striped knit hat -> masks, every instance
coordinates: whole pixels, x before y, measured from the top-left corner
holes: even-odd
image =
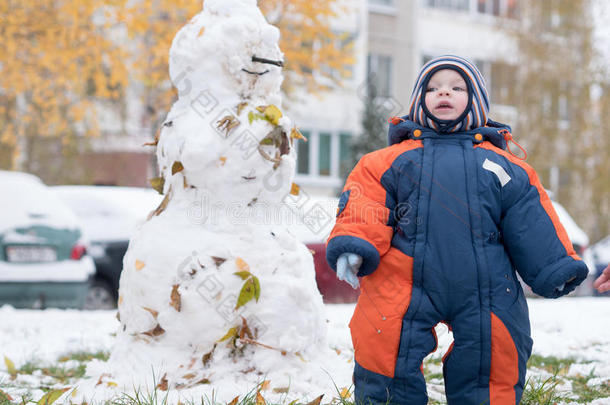
[[[450,132],[465,131],[484,126],[487,122],[489,107],[489,99],[484,79],[480,72],[474,64],[463,58],[451,55],[445,55],[433,59],[424,65],[421,69],[411,96],[409,112],[409,116],[412,121],[422,126],[431,128],[439,132]],[[469,99],[468,106],[462,115],[454,120],[444,120],[436,118],[430,113],[425,105],[425,91],[432,74],[443,69],[452,69],[458,72],[464,79],[468,87]]]

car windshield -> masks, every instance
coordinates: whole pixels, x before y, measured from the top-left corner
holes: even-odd
[[[76,218],[69,208],[65,206],[49,188],[33,176],[21,173],[0,172],[0,190],[2,190],[2,198],[0,198],[0,232],[11,229],[36,225],[44,225],[61,228],[74,228],[78,227]]]
[[[98,186],[57,186],[52,188],[58,195],[80,218],[86,233],[91,241],[120,241],[130,239],[137,226],[145,220],[148,213],[155,209],[164,197],[151,189],[128,187]]]

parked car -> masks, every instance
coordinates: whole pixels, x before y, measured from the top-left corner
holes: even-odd
[[[588,280],[595,280],[600,276],[602,272],[610,263],[610,234],[604,238],[588,248],[585,253],[583,258],[589,267],[590,273]],[[610,292],[602,293],[597,292],[597,290],[593,290],[593,294],[597,296],[610,296]]]
[[[89,251],[95,262],[96,271],[88,293],[85,305],[85,309],[111,309],[116,307],[120,276],[123,266],[123,258],[127,250],[130,239],[138,226],[145,221],[147,214],[159,205],[163,197],[151,189],[131,187],[99,186],[79,186],[56,186],[52,188],[62,201],[68,205],[78,216],[83,226],[84,231],[90,243]]]
[[[86,253],[86,244],[77,218],[37,176],[19,172],[0,171],[0,189],[2,193],[0,200],[0,305],[8,304],[18,308],[43,308],[48,307],[71,308],[83,308],[90,278],[96,272],[93,260]]]

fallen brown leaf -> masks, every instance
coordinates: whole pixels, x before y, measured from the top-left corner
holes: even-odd
[[[12,401],[13,399],[9,394],[0,389],[0,400],[3,400],[4,403],[4,400],[8,401]]]
[[[320,404],[322,399],[324,395],[323,393],[322,395],[321,395],[312,401],[305,405],[318,405]]]
[[[179,286],[178,284],[174,284],[172,289],[171,296],[170,294],[171,299],[170,306],[171,306],[178,312],[182,311],[181,310],[181,296],[178,290]]]
[[[247,323],[246,319],[242,316],[241,315],[242,321],[242,327],[240,331],[240,339],[244,339],[242,338],[247,337],[250,339],[252,339],[254,338],[252,333]]]
[[[249,265],[241,258],[239,256],[236,260],[236,265],[239,270],[244,271],[250,271]]]
[[[164,211],[167,207],[169,203],[171,192],[171,184],[168,190],[168,192],[163,199],[160,204],[154,211],[150,212],[146,220],[150,220],[153,216],[157,216]]]
[[[204,366],[207,366],[210,361],[211,361],[213,353],[216,347],[216,343],[215,343],[212,349],[209,353],[204,354],[202,358],[202,362]]]
[[[157,384],[157,388],[163,391],[167,391],[168,389],[168,381],[166,377],[167,375],[166,373],[161,379],[159,383]]]
[[[96,384],[96,386],[98,386],[102,384],[102,381],[104,377],[109,377],[110,375],[111,374],[104,373],[102,374],[101,374]]]
[[[223,264],[227,259],[214,256],[211,256],[214,262],[217,267]]]
[[[241,103],[237,105],[236,109],[237,111],[237,115],[241,115],[241,114],[243,110],[248,104],[247,102],[241,102]]]
[[[149,179],[149,182],[154,190],[156,190],[159,194],[163,194],[164,185],[166,180],[162,177],[157,177],[155,178]]]
[[[290,193],[292,195],[298,196],[300,192],[300,187],[296,183],[292,183]]]
[[[159,336],[165,333],[165,331],[158,323],[154,328],[148,331],[144,332],[143,333],[143,334],[148,336],[155,337]]]
[[[173,175],[180,172],[184,170],[183,164],[179,161],[174,161],[174,162],[171,169]]]
[[[142,307],[142,308],[150,313],[152,313],[151,314],[156,321],[158,315],[158,311],[154,310],[150,308],[144,307]]]

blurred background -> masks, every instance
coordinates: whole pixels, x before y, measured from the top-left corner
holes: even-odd
[[[610,2],[603,0],[259,0],[259,5],[270,22],[282,30],[281,47],[285,55],[284,110],[296,123],[309,142],[298,142],[297,184],[312,200],[335,198],[348,173],[362,154],[386,145],[387,118],[405,113],[417,70],[429,59],[444,54],[456,54],[474,61],[485,76],[492,101],[491,118],[512,125],[514,138],[529,152],[527,162],[536,169],[555,202],[571,239],[595,273],[610,257],[610,51]],[[157,176],[154,148],[143,144],[152,142],[177,95],[168,76],[168,52],[175,33],[202,9],[202,0],[38,0],[32,1],[0,0],[0,160],[0,170],[29,173],[37,177],[0,176],[0,262],[25,264],[94,258],[96,269],[86,268],[89,299],[97,306],[114,305],[122,258],[134,225],[160,202],[148,181]],[[25,209],[14,197],[24,190],[20,182],[32,182],[32,190],[47,185],[74,186],[53,188],[53,192],[72,212],[81,232],[68,243],[63,257],[53,235],[29,243],[18,235],[40,236],[40,218],[53,215],[31,207],[20,224],[15,224],[16,210]],[[0,286],[13,282],[9,291],[24,291],[32,286],[6,275],[13,271],[0,268]],[[40,288],[32,291],[28,305],[46,306],[51,301],[43,280]],[[322,249],[324,234],[303,237],[316,250]],[[103,263],[113,268],[111,276],[104,276]]]

